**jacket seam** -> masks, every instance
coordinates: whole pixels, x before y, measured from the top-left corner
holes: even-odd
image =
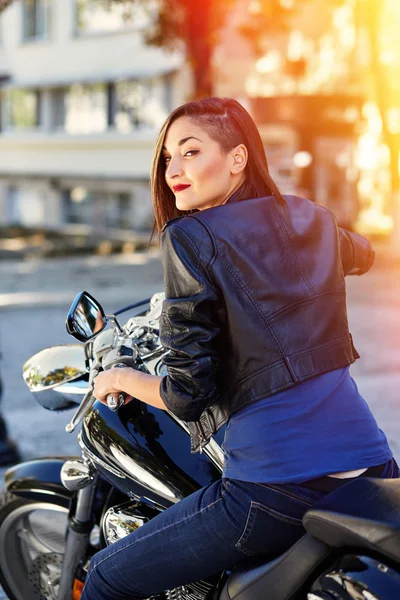
[[[195,273],[198,274],[200,265],[208,272],[207,267],[203,263],[200,257],[200,251],[195,244],[186,233],[186,232],[177,225],[175,225],[190,246],[194,251],[196,256]],[[190,301],[190,307],[189,316],[190,320],[193,316],[194,308],[194,303]],[[205,285],[198,281],[197,282],[199,289],[199,293],[203,292]]]
[[[315,346],[291,355],[291,358],[294,359],[304,356],[304,355],[314,351],[319,351],[317,350],[333,347],[347,341],[351,341],[351,335],[349,335],[344,337],[340,338],[333,342],[329,342]]]
[[[211,239],[213,245],[213,249],[214,251],[213,255],[205,268],[209,270],[216,259],[218,254],[218,250],[216,240],[213,232],[209,226],[204,223],[204,222],[194,215],[191,215],[191,218],[195,219],[207,232]]]
[[[204,222],[195,215],[190,215],[191,218],[196,220],[206,231],[210,238],[213,245],[213,255],[210,260],[206,266],[203,265],[206,270],[210,280],[212,282],[213,286],[219,297],[221,302],[221,308],[222,306],[224,311],[226,314],[226,304],[222,295],[219,291],[217,286],[215,282],[215,277],[212,271],[212,267],[216,260],[219,256],[218,251],[218,247],[216,239],[214,234],[211,228]]]
[[[217,289],[210,275],[209,268],[209,263],[206,266],[201,259],[201,254],[195,243],[190,238],[186,232],[177,225],[177,227],[185,239],[193,249],[196,255],[197,260],[196,264],[195,269],[196,274],[199,273],[199,266],[201,265],[208,275],[210,280],[210,283],[217,293]],[[194,304],[192,301],[190,304],[190,318],[192,318],[194,309]],[[204,284],[197,282],[199,286],[199,292],[201,293],[204,289]],[[213,246],[215,255],[215,248],[213,238],[212,240]],[[209,261],[214,261],[214,255]],[[202,222],[197,219],[195,220],[200,223]],[[206,228],[207,234],[208,232]]]
[[[273,363],[266,366],[260,368],[254,371],[250,374],[246,375],[239,379],[235,385],[227,391],[227,393],[231,392],[233,390],[239,385],[246,382],[247,381],[255,376],[260,374],[268,370],[273,369],[277,367],[282,366],[285,364],[283,360],[284,359],[278,359]]]
[[[340,360],[339,360],[329,364],[329,367],[325,366],[315,370],[315,369],[303,374],[299,379],[299,382],[303,381],[306,378],[311,374],[316,375],[321,372],[321,373],[326,372],[327,372],[328,367],[330,370],[332,367],[341,366],[339,365],[343,363],[342,359]],[[284,390],[287,386],[287,384],[285,384],[278,387],[274,388],[271,389],[271,391],[277,390],[283,388]],[[257,396],[257,399],[266,395],[264,393]]]
[[[186,233],[186,232],[177,225],[176,226],[176,227],[180,232],[185,239],[187,241],[194,251],[196,256],[197,261],[196,262],[195,268],[196,274],[199,270],[199,268],[198,267],[200,263],[205,269],[205,267],[201,260],[200,255],[200,251],[194,243]]]
[[[303,374],[299,379],[299,381],[302,381],[310,375],[313,374],[317,375],[318,373],[326,371],[326,367],[321,368],[316,370],[313,370]],[[338,360],[333,363],[330,364],[330,367],[340,367],[343,361],[342,360]],[[351,361],[354,362],[354,361],[355,360]]]
[[[273,363],[259,369],[258,369],[238,380],[236,384],[225,393],[228,393],[235,389],[237,386],[242,384],[249,380],[255,376],[260,374],[268,370],[273,369],[277,367],[285,365],[285,361],[282,359],[278,359]],[[320,345],[310,348],[304,350],[297,354],[294,354],[289,358],[294,359],[300,357],[313,351],[327,348],[342,344],[342,343],[351,339],[349,335],[336,341]]]
[[[314,287],[306,276],[304,270],[303,266],[292,246],[290,242],[289,236],[286,228],[284,220],[278,211],[273,203],[271,203],[271,208],[275,215],[279,227],[283,233],[286,240],[287,246],[298,267],[301,276],[304,282],[308,288],[310,293],[314,296],[316,293]]]
[[[294,308],[310,303],[321,297],[328,296],[337,295],[341,295],[346,296],[346,292],[344,288],[343,290],[337,289],[331,289],[333,290],[328,290],[316,293],[312,296],[305,299],[298,300],[292,304],[288,305],[277,311],[271,314],[268,318],[272,321],[276,318],[287,312],[289,312]]]
[[[230,388],[225,395],[234,391],[241,385],[249,381],[254,377],[258,375],[272,367],[270,366],[267,367],[254,372],[250,375],[243,379],[237,382],[234,387]],[[321,372],[326,372],[328,367],[324,366],[319,369],[313,370],[303,374],[299,379],[300,382],[311,374],[317,374]],[[269,389],[272,396],[272,392],[287,388],[290,382]],[[342,365],[343,360],[341,359],[329,364],[329,368]],[[252,397],[251,401],[254,401],[262,397],[265,397],[265,392],[258,395]],[[275,366],[284,365],[284,361],[279,362],[274,364]]]
[[[249,298],[268,327],[275,342],[282,355],[283,361],[286,367],[294,380],[297,381],[291,368],[288,364],[288,358],[285,349],[280,342],[275,332],[272,322],[276,317],[294,308],[298,305],[300,306],[306,303],[314,301],[317,298],[327,295],[332,295],[336,293],[340,295],[345,295],[345,290],[337,290],[339,291],[331,290],[315,294],[310,298],[299,300],[285,308],[278,311],[269,316],[266,315],[262,310],[260,306],[244,283],[230,267],[228,263],[219,255],[217,257],[228,270]],[[320,347],[327,347],[331,344],[319,346]],[[268,368],[272,366],[269,364]],[[295,354],[292,358],[296,356]]]
[[[250,299],[256,309],[269,329],[274,340],[282,355],[284,356],[284,350],[279,341],[271,325],[268,317],[264,313],[258,303],[252,295],[250,291],[241,279],[237,275],[226,261],[224,261],[220,255],[217,256],[222,263],[228,270],[235,279],[244,292]]]

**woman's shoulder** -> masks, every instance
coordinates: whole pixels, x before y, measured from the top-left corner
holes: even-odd
[[[161,248],[163,252],[173,253],[182,255],[185,253],[195,255],[204,263],[208,263],[212,260],[216,253],[215,239],[211,230],[200,218],[196,218],[195,215],[183,215],[170,220],[163,227],[161,238]]]

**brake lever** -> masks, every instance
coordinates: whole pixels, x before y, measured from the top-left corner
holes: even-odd
[[[77,410],[73,416],[69,424],[66,425],[65,430],[66,432],[71,433],[74,431],[77,426],[83,419],[86,414],[95,403],[96,399],[93,395],[93,382],[94,378],[98,375],[99,371],[99,365],[97,364],[90,370],[89,388]]]

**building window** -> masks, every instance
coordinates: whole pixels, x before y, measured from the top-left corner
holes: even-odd
[[[156,8],[156,1],[143,4],[141,3],[124,2],[118,3],[107,0],[76,0],[75,7],[75,30],[77,35],[96,33],[102,33],[125,30],[133,28],[139,30],[148,27],[153,21]]]
[[[123,133],[128,133],[139,128],[156,128],[160,127],[167,117],[170,111],[168,104],[168,90],[167,79],[162,77],[143,80],[131,81],[120,81],[115,84],[115,105],[114,124],[117,130]]]
[[[50,37],[52,0],[22,0],[22,35],[23,41],[38,40],[45,40]]]
[[[132,207],[131,194],[123,192],[103,192],[95,190],[89,190],[84,187],[79,186],[64,191],[63,195],[64,219],[66,223],[87,225],[94,228],[97,231],[108,229],[130,229],[132,226]]]
[[[51,93],[51,129],[62,130],[65,128],[65,104],[66,88],[53,88],[50,93]]]
[[[121,133],[130,133],[138,129],[159,128],[165,120],[171,110],[168,77],[159,77],[135,81],[131,80],[107,84],[100,83],[91,85],[75,84],[68,88],[52,89],[52,104],[51,117],[52,129],[65,131],[70,134],[90,134],[103,132],[109,127],[113,127]]]
[[[40,124],[40,102],[41,98],[40,91],[36,90],[22,90],[14,89],[6,92],[3,98],[4,108],[4,127],[7,129],[29,129],[38,127]]]
[[[126,229],[130,229],[132,226],[132,214],[131,195],[127,193],[113,193],[108,195],[104,207],[104,221],[107,228]]]
[[[104,84],[85,85],[81,84],[74,84],[68,88],[55,89],[52,93],[52,128],[62,130],[70,134],[86,134],[101,133],[107,129],[108,121],[108,99],[107,86]]]
[[[7,224],[17,224],[21,222],[21,218],[19,200],[19,191],[17,187],[9,185],[7,189],[6,198]]]

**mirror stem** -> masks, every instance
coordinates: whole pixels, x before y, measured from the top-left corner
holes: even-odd
[[[122,334],[123,332],[123,330],[118,320],[115,316],[115,315],[108,314],[104,315],[106,316],[107,320],[111,321],[115,324],[117,328],[119,333]]]

